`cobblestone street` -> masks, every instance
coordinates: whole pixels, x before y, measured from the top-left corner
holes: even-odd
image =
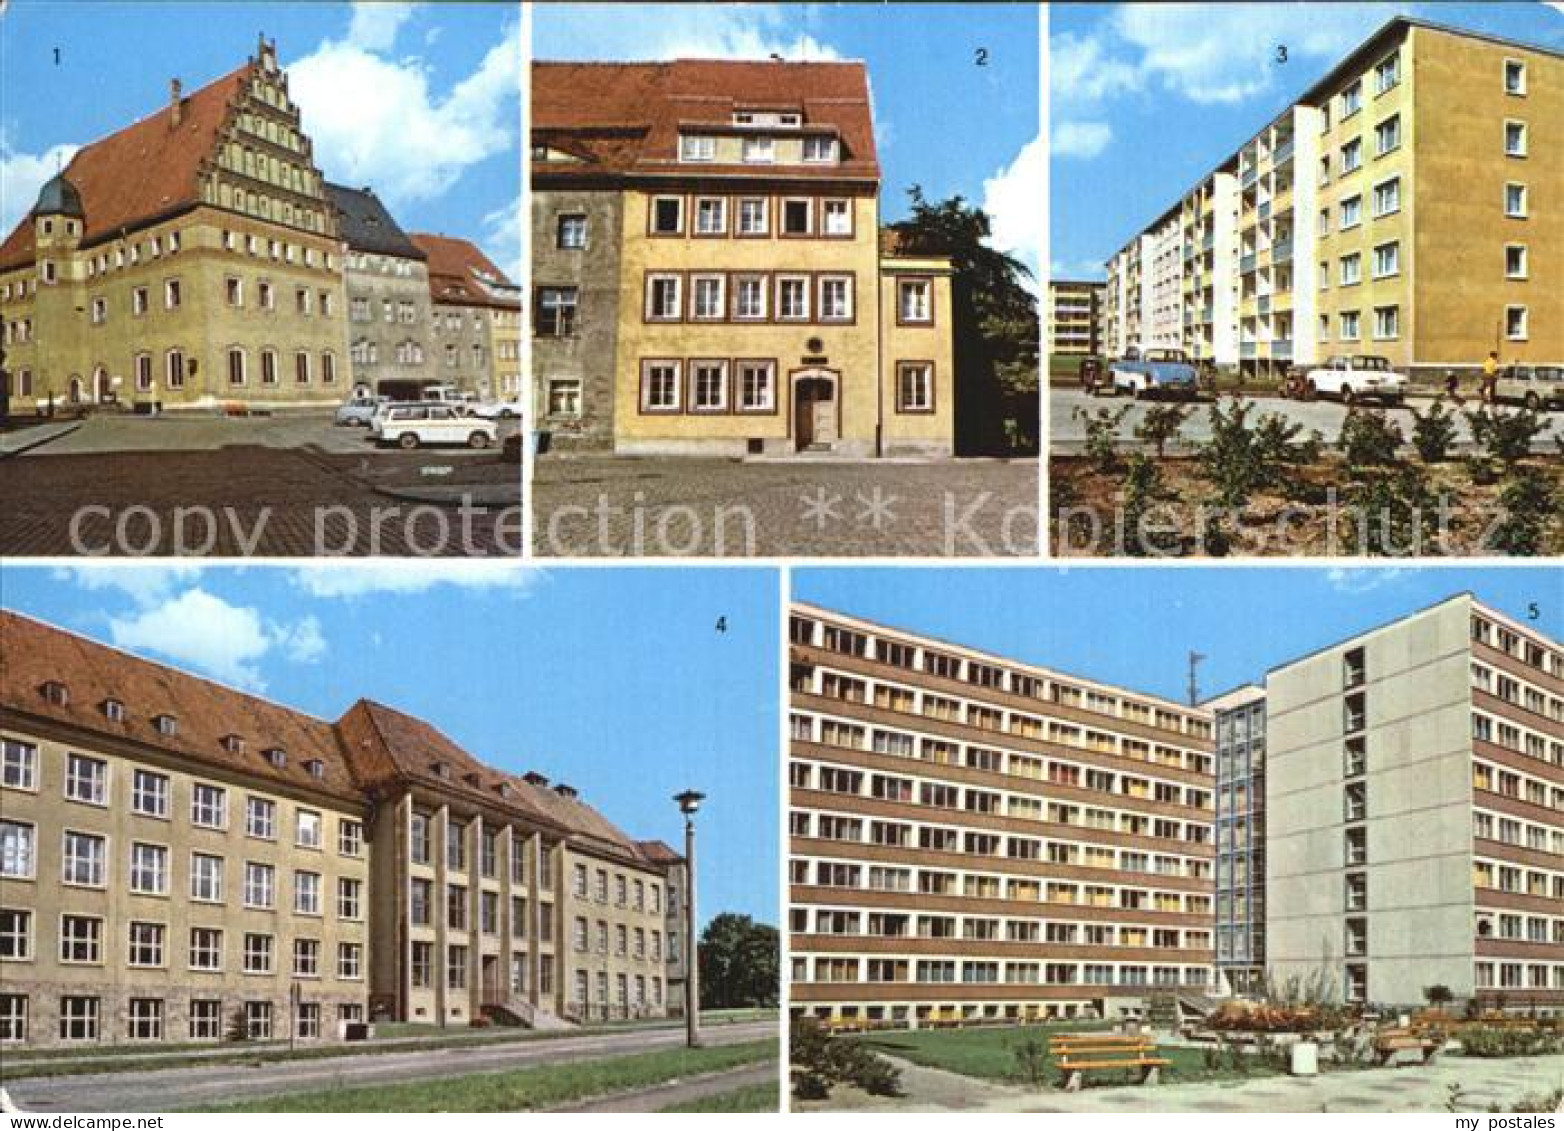
[[[929,463],[869,462],[741,462],[711,459],[543,458],[536,465],[533,497],[537,512],[533,546],[538,557],[650,556],[1029,556],[1037,554],[1038,470],[1036,462],[946,461]]]
[[[520,468],[492,451],[376,451],[359,430],[333,429],[328,420],[281,417],[264,420],[189,419],[162,421],[92,418],[73,432],[22,455],[0,460],[0,489],[6,501],[0,520],[0,552],[8,556],[78,555],[149,556],[517,556],[521,553]]]

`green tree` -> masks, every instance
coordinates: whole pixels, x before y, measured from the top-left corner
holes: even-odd
[[[1435,399],[1426,411],[1420,412],[1415,408],[1409,409],[1414,420],[1413,433],[1413,442],[1421,459],[1428,463],[1437,463],[1445,461],[1457,435],[1455,415],[1444,407],[1444,399],[1442,396]]]
[[[780,952],[778,931],[775,927],[755,922],[750,916],[723,912],[711,920],[702,934],[700,942],[700,996],[703,1009],[775,1007],[780,1001]]]
[[[1176,438],[1185,422],[1193,412],[1192,408],[1169,403],[1155,405],[1147,409],[1143,418],[1134,428],[1134,436],[1143,443],[1152,444],[1158,460],[1164,459],[1167,442]]]
[[[1016,258],[988,245],[992,226],[988,214],[959,195],[936,203],[926,199],[920,185],[910,188],[910,218],[889,225],[889,243],[902,254],[948,256],[952,261],[952,326],[955,376],[955,421],[957,449],[964,454],[1034,453],[1038,450],[1039,392],[1039,311],[1036,297],[1025,287],[1033,273]]]
[[[1536,468],[1522,467],[1516,470],[1500,493],[1499,503],[1504,515],[1488,536],[1488,550],[1510,556],[1538,556],[1546,551],[1548,527],[1559,519],[1560,508],[1557,494],[1546,476]]]

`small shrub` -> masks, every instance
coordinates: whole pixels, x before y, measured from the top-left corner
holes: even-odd
[[[1557,1052],[1564,1044],[1558,1035],[1537,1029],[1473,1025],[1462,1029],[1459,1035],[1464,1055],[1479,1058],[1503,1058],[1542,1055]]]
[[[1432,1006],[1437,1007],[1451,1003],[1454,999],[1453,993],[1448,986],[1441,984],[1435,984],[1424,988],[1423,995],[1426,1001]]]
[[[1352,552],[1364,555],[1402,557],[1437,553],[1436,536],[1440,520],[1440,498],[1432,492],[1424,472],[1416,465],[1407,464],[1393,470],[1376,471],[1349,488],[1347,500],[1351,507],[1346,540]]]
[[[1499,501],[1503,516],[1488,536],[1488,549],[1510,556],[1535,556],[1544,553],[1548,526],[1559,516],[1559,501],[1551,484],[1543,473],[1533,468],[1521,468],[1516,470],[1500,494]]]
[[[1084,423],[1086,457],[1097,471],[1105,474],[1114,472],[1118,467],[1118,430],[1124,419],[1131,410],[1131,406],[1123,406],[1116,409],[1102,408],[1091,412],[1079,407],[1074,410],[1074,417]]]
[[[1129,556],[1163,556],[1176,553],[1181,545],[1177,534],[1164,528],[1152,527],[1143,530],[1143,523],[1151,508],[1169,496],[1157,464],[1138,451],[1131,456],[1125,482],[1122,508],[1124,537],[1123,544],[1124,553]]]
[[[1247,504],[1251,494],[1263,485],[1266,472],[1248,420],[1253,404],[1235,396],[1228,399],[1231,407],[1225,410],[1220,399],[1213,403],[1209,411],[1210,437],[1197,453],[1203,475],[1214,489],[1216,503],[1223,508],[1240,508]]]
[[[1028,1036],[1012,1048],[1020,1076],[1035,1088],[1040,1088],[1046,1083],[1049,1061],[1046,1043],[1035,1036]]]
[[[900,1094],[900,1071],[859,1041],[839,1038],[829,1033],[813,1018],[801,1018],[791,1026],[790,1047],[790,1062],[794,1095],[801,1099],[825,1099],[833,1086],[839,1083],[853,1084],[874,1095],[895,1096]]]
[[[1153,446],[1157,459],[1164,459],[1166,444],[1177,437],[1184,423],[1192,413],[1192,409],[1169,403],[1162,403],[1148,408],[1139,424],[1135,425],[1134,434],[1139,441]]]
[[[1525,408],[1508,413],[1482,408],[1476,411],[1465,413],[1474,441],[1488,457],[1498,462],[1507,470],[1530,454],[1534,440],[1550,431],[1553,425],[1537,413]]]
[[[225,1037],[228,1042],[235,1043],[242,1043],[247,1042],[251,1039],[249,1023],[244,1005],[240,1004],[235,1006],[230,1014]]]
[[[1370,410],[1351,408],[1342,423],[1338,444],[1349,467],[1356,468],[1392,466],[1397,463],[1404,438],[1399,425],[1390,419],[1383,410]]]
[[[1441,463],[1447,459],[1450,447],[1454,443],[1457,433],[1454,413],[1445,409],[1443,396],[1439,396],[1424,413],[1413,408],[1409,410],[1414,420],[1412,438],[1419,456],[1425,463]]]

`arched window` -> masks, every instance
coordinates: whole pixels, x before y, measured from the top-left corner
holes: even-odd
[[[184,388],[186,369],[185,358],[182,350],[178,348],[172,348],[167,351],[165,357],[165,380],[169,389],[180,389]]]
[[[244,350],[238,347],[231,347],[227,353],[228,380],[230,385],[236,386],[245,384],[247,375],[246,370],[246,356]]]

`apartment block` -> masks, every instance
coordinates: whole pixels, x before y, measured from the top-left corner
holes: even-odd
[[[483,398],[512,399],[520,396],[521,287],[509,279],[471,240],[438,234],[414,233],[410,241],[426,256],[432,313],[429,347],[433,354],[433,372],[445,383]]]
[[[1233,994],[1252,995],[1264,992],[1267,967],[1265,940],[1266,875],[1265,764],[1266,740],[1265,689],[1248,684],[1204,703],[1214,716],[1216,743],[1216,868],[1215,933],[1217,965]]]
[[[1050,280],[1049,285],[1048,352],[1051,357],[1082,357],[1102,353],[1101,327],[1103,314],[1102,305],[1106,288],[1104,283],[1078,280]]]
[[[1140,1015],[1151,997],[1210,993],[1215,986],[1213,796],[1216,784],[1211,712],[1042,669],[807,605],[794,605],[790,618],[789,891],[790,985],[795,1013],[904,1027],[939,1020]]]
[[[534,63],[531,166],[536,306],[532,327],[536,406],[541,426],[572,446],[667,454],[940,454],[952,449],[956,385],[951,344],[950,261],[881,232],[879,170],[865,67],[861,64],[681,60],[658,64]]]
[[[669,1008],[670,971],[684,947],[670,938],[667,911],[683,878],[682,861],[666,844],[633,841],[565,785],[487,767],[427,722],[364,699],[332,722],[136,657],[8,611],[0,611],[0,1043],[34,1046],[221,1040],[240,1030],[252,1039],[336,1039],[353,1023],[382,1020],[464,1026],[479,1018],[546,1029],[588,1019],[662,1016]]]
[[[33,208],[0,245],[0,315],[14,407],[113,402],[128,406],[207,407],[227,402],[302,404],[339,401],[349,388],[339,221],[314,160],[313,145],[270,41],[262,39],[254,56],[228,74],[187,95],[174,79],[166,106],[110,135],[85,145],[41,191]]]
[[[1564,1002],[1564,652],[1556,642],[1462,593],[1438,605],[1272,670],[1266,677],[1267,746],[1265,780],[1265,943],[1268,966],[1281,977],[1339,973],[1348,1000],[1401,1004],[1418,1003],[1433,984],[1495,1007],[1558,1009]]]
[[[1558,51],[1398,16],[1380,29],[1108,261],[1109,341],[1114,350],[1176,347],[1252,377],[1277,377],[1291,364],[1313,365],[1337,354],[1375,354],[1409,370],[1471,370],[1495,349],[1508,361],[1552,361],[1564,355],[1564,317],[1549,296],[1564,288],[1564,210],[1555,206],[1564,188],[1564,151],[1550,144],[1546,126],[1564,118],[1564,56]],[[1171,225],[1180,214],[1187,220],[1181,254],[1173,253]]]

